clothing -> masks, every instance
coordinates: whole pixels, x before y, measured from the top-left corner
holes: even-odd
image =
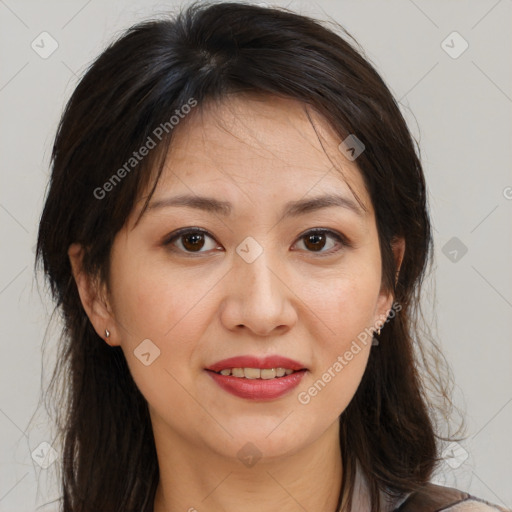
[[[381,490],[381,512],[505,512],[512,512],[512,510],[494,505],[460,490],[441,486],[429,483],[422,491],[409,494],[399,498],[391,498]],[[354,512],[370,512],[370,508],[366,480],[358,468],[356,472],[352,510]]]
[[[428,484],[422,491],[412,494],[408,498],[401,506],[396,509],[396,512],[441,512],[509,512],[506,509],[470,495],[466,492],[455,489],[432,484]]]

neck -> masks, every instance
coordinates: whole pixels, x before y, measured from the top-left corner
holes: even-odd
[[[291,455],[267,459],[263,458],[251,466],[246,467],[237,460],[227,459],[203,446],[190,445],[187,440],[166,431],[164,437],[157,424],[153,425],[157,449],[160,477],[156,493],[153,512],[197,512],[206,509],[210,512],[222,512],[228,510],[242,510],[246,512],[296,512],[300,510],[317,510],[335,512],[341,486],[342,470],[339,442],[339,424],[337,420],[320,438]]]

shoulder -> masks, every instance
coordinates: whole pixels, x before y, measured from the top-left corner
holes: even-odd
[[[396,510],[396,512],[512,512],[511,511],[471,495],[467,492],[456,489],[429,483],[419,490],[411,494]]]
[[[463,501],[445,508],[441,509],[444,512],[507,512],[511,512],[506,509],[477,498],[469,497]]]

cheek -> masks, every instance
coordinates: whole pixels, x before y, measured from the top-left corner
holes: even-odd
[[[349,270],[344,270],[342,275],[333,276],[313,285],[302,286],[301,297],[305,297],[304,301],[306,305],[318,319],[318,324],[317,340],[327,339],[326,346],[331,347],[336,350],[341,350],[361,333],[373,326],[375,313],[378,302],[380,286],[380,273],[368,268],[354,266]]]
[[[197,312],[201,310],[200,294],[196,287],[191,287],[186,279],[181,276],[165,273],[156,265],[138,263],[133,260],[120,261],[111,279],[114,299],[114,314],[120,329],[122,349],[134,381],[145,398],[156,410],[163,411],[169,407],[169,400],[182,411],[186,411],[191,406],[190,399],[182,390],[180,383],[190,388],[187,365],[194,350],[194,341],[198,338],[201,327],[197,322]]]
[[[202,336],[212,314],[208,291],[213,289],[220,278],[210,271],[209,276],[201,275],[194,269],[175,271],[170,265],[146,258],[137,259],[132,250],[130,258],[118,258],[111,276],[111,280],[115,318],[120,327],[121,345],[132,374],[140,390],[150,402],[158,402],[166,394],[161,391],[166,389],[167,394],[176,398],[180,389],[178,382],[189,385],[190,381],[190,367],[197,351],[197,342]],[[156,356],[149,366],[145,366],[137,356],[141,353],[140,347],[149,345],[150,361]],[[145,345],[140,344],[145,340],[151,341]]]
[[[370,344],[352,347],[333,358],[328,365],[310,379],[299,392],[297,396],[298,403],[310,414],[326,416],[329,421],[334,421],[346,409],[356,392],[366,367],[370,350]]]
[[[349,403],[356,391],[366,367],[371,347],[373,335],[371,330],[374,322],[374,313],[377,303],[380,286],[380,273],[354,265],[351,272],[322,282],[322,287],[312,286],[305,288],[303,292],[308,298],[307,305],[319,320],[313,323],[315,346],[315,366],[312,373],[302,389],[302,395],[298,397],[299,403],[318,410],[329,410],[329,404],[336,404],[331,411],[333,418],[340,414]]]
[[[315,334],[315,364],[312,372],[305,381],[297,396],[298,403],[303,407],[307,414],[324,416],[325,422],[334,421],[347,407],[357,390],[367,365],[373,337],[371,329],[373,318],[371,314],[375,305],[375,293],[370,287],[364,288],[344,281],[333,287],[331,296],[317,304],[322,306],[320,317],[325,318],[328,329],[323,329]]]
[[[153,338],[162,340],[180,331],[186,325],[188,329],[195,324],[191,320],[197,308],[201,306],[201,299],[206,290],[214,284],[204,280],[200,286],[197,281],[197,276],[189,275],[158,264],[150,264],[143,261],[129,260],[121,260],[112,278],[114,301],[114,314],[126,329],[128,338]]]

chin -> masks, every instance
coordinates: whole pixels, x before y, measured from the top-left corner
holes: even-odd
[[[253,422],[251,429],[243,428],[237,428],[227,425],[227,430],[234,436],[227,441],[227,444],[225,439],[222,443],[216,440],[211,442],[212,450],[216,451],[219,455],[239,460],[245,464],[245,460],[249,461],[256,459],[263,461],[292,455],[309,443],[309,436],[306,436],[304,430],[299,428],[290,430],[289,428],[280,430],[279,421],[269,418],[270,421],[263,421],[258,425]]]

